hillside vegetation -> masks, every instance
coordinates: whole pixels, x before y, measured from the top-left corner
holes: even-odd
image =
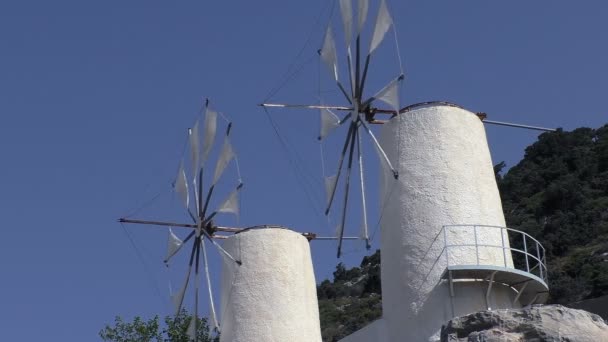
[[[526,149],[524,158],[503,176],[504,163],[499,163],[495,168],[507,223],[509,227],[525,231],[538,239],[546,247],[549,272],[550,302],[564,304],[608,294],[608,125],[598,129],[580,128],[570,132],[558,131],[540,135],[538,141]],[[333,281],[325,280],[317,287],[323,339],[328,342],[336,341],[363,327],[381,316],[380,254],[377,250],[372,256],[364,257],[360,267],[346,269],[342,263],[337,266]]]

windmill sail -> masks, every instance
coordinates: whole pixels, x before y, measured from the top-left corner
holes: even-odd
[[[220,156],[217,162],[215,170],[212,184],[215,185],[223,173],[229,163],[235,156],[233,149],[228,136],[226,136],[222,149],[220,153]]]
[[[342,17],[343,21],[343,26],[345,42],[347,49],[350,47],[352,36],[353,17],[352,2],[351,0],[340,0],[339,3]]]
[[[394,29],[394,24],[385,0],[380,0],[378,10],[373,27],[370,31],[369,48],[360,46],[365,37],[364,30],[369,12],[369,0],[338,0],[344,37],[344,48],[338,51],[332,28],[328,24],[319,53],[321,61],[330,71],[339,89],[348,101],[347,105],[296,105],[269,103],[261,105],[265,107],[298,108],[320,109],[320,127],[318,137],[322,145],[328,136],[336,133],[341,125],[345,124],[349,126],[339,158],[335,174],[324,178],[324,186],[327,197],[325,211],[326,216],[335,207],[336,197],[341,197],[341,212],[335,220],[339,221],[338,230],[338,257],[340,255],[347,215],[351,185],[360,189],[361,193],[360,209],[362,213],[361,236],[369,245],[366,189],[364,177],[363,152],[361,138],[366,135],[377,153],[383,167],[392,173],[394,180],[399,176],[393,164],[366,123],[381,124],[387,121],[374,119],[377,114],[388,114],[399,113],[400,108],[399,89],[399,82],[404,78],[400,61],[399,65],[400,76],[390,82],[372,97],[364,97],[368,72],[373,53],[380,47],[390,29]],[[348,75],[350,83],[350,93],[346,92],[339,79],[337,63],[339,51],[345,55],[348,67]],[[358,181],[351,184],[351,173],[357,171],[352,169],[359,169]],[[389,106],[390,109],[376,107],[380,102]],[[345,115],[340,115],[344,112],[349,112]],[[356,148],[357,155],[353,154]],[[336,196],[338,192],[342,196]]]
[[[236,215],[238,218],[239,214],[239,197],[238,197],[240,189],[240,183],[239,185],[236,189],[232,191],[228,197],[220,206],[217,211],[217,212],[224,213],[230,213]]]
[[[384,38],[389,29],[392,25],[392,19],[389,12],[385,2],[386,1],[382,0],[380,6],[370,46],[369,53],[370,54],[378,47]]]
[[[169,262],[168,261],[171,257],[177,253],[183,244],[183,241],[178,238],[173,232],[171,228],[169,228],[169,233],[167,251],[167,255],[165,259],[165,262]]]
[[[337,115],[336,115],[328,109],[322,108],[320,110],[321,124],[320,129],[319,140],[321,140],[327,136],[331,131],[340,126],[341,121]]]
[[[203,167],[208,163],[212,150],[217,150],[216,137],[218,126],[218,112],[211,109],[207,100],[204,120],[195,120],[194,125],[188,131],[189,153],[187,158],[180,161],[177,175],[173,184],[173,189],[194,223],[190,224],[150,221],[120,219],[121,222],[144,223],[169,226],[167,246],[167,253],[164,261],[169,266],[168,262],[183,249],[184,245],[192,240],[190,256],[187,269],[183,283],[178,292],[171,296],[176,316],[180,314],[183,307],[186,294],[190,287],[192,271],[194,267],[194,284],[193,288],[194,308],[193,315],[187,330],[189,338],[196,341],[197,337],[200,282],[200,262],[202,249],[205,276],[208,289],[211,318],[215,329],[219,331],[219,323],[216,316],[211,285],[205,239],[209,241],[219,252],[221,256],[237,265],[242,265],[241,261],[236,259],[214,240],[218,227],[211,221],[218,212],[239,215],[239,209],[238,193],[243,185],[237,163],[235,172],[238,176],[238,186],[229,193],[216,212],[208,214],[206,210],[210,202],[216,186],[226,171],[228,166],[232,160],[237,158],[229,138],[231,124],[222,114],[221,118],[226,121],[226,135],[219,151],[212,154],[217,157],[213,173],[206,173],[208,180],[204,182]],[[193,229],[182,241],[173,230],[173,226],[187,227]],[[196,213],[190,211],[190,193],[194,193],[196,204]],[[203,184],[207,184],[207,195],[205,201],[202,200]],[[203,124],[203,135],[201,140],[199,123]],[[192,172],[192,177],[188,176],[184,166],[189,165],[188,173]],[[221,192],[225,188],[220,186]]]
[[[212,148],[216,133],[217,125],[217,113],[209,108],[208,101],[206,107],[205,119],[205,123],[203,143],[202,147],[201,162],[203,164],[205,164]]]
[[[197,120],[193,128],[189,130],[189,138],[191,155],[192,173],[193,179],[196,179],[200,165],[199,162],[200,153],[199,148],[200,143],[199,138],[199,121]]]
[[[338,81],[337,56],[336,48],[331,27],[330,25],[327,29],[325,37],[323,46],[320,52],[321,57],[329,69],[332,73],[335,80]]]
[[[182,201],[185,208],[188,209],[189,207],[189,194],[187,180],[183,164],[183,160],[180,165],[174,187],[176,192],[180,197]]]
[[[403,77],[401,74],[400,76],[393,80],[386,86],[373,96],[373,98],[384,102],[391,106],[397,114],[400,107],[398,89],[399,91],[399,84]]]
[[[364,27],[368,12],[369,6],[369,0],[359,0],[358,3],[358,18],[357,35],[360,35]]]

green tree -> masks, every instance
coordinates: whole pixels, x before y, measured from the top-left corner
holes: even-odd
[[[187,333],[190,322],[192,316],[188,314],[184,309],[176,317],[170,316],[165,317],[163,326],[161,326],[159,316],[146,320],[139,317],[135,317],[132,322],[126,322],[119,316],[116,317],[113,326],[107,325],[98,333],[103,341],[120,342],[187,342],[191,341]],[[197,327],[197,336],[199,342],[218,342],[220,337],[212,337],[207,320],[199,317]]]

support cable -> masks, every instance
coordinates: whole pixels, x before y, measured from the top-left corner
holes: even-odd
[[[295,161],[290,157],[290,153],[289,148],[284,138],[280,133],[277,125],[268,111],[265,107],[263,107],[266,115],[287,157],[289,163],[296,177],[296,180],[304,192],[309,203],[309,207],[313,210],[313,215],[319,218],[319,213],[323,211],[316,205],[314,200],[310,192],[310,188],[303,184],[303,177],[300,175],[298,175],[298,168]]]
[[[164,300],[155,278],[147,264],[143,255],[137,246],[133,238],[124,225],[124,224],[120,223],[120,227],[121,226],[124,233],[127,237],[131,245],[143,267],[144,271],[149,279],[148,279],[153,285],[153,287],[160,301],[163,306],[166,304]]]
[[[267,102],[271,98],[279,91],[300,72],[304,65],[308,64],[315,56],[314,55],[304,63],[295,70],[294,69],[297,61],[302,55],[311,41],[316,29],[318,28],[322,18],[322,13],[326,11],[327,7],[331,4],[330,17],[329,15],[330,21],[333,14],[335,3],[334,1],[328,1],[318,14],[315,22],[312,26],[304,43],[293,60],[288,67],[284,75],[278,83],[278,85],[271,89],[265,98],[263,102]]]

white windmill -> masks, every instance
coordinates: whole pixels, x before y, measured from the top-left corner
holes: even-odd
[[[198,329],[200,277],[201,260],[205,274],[211,323],[215,331],[220,334],[220,341],[268,341],[321,342],[320,325],[312,260],[310,254],[309,241],[318,237],[314,234],[295,232],[280,226],[264,225],[245,228],[219,226],[214,222],[218,214],[226,213],[239,215],[239,193],[243,185],[236,156],[229,139],[232,125],[222,114],[211,109],[207,100],[205,107],[202,136],[199,136],[199,120],[188,130],[190,151],[186,164],[182,159],[173,188],[193,222],[183,223],[119,218],[120,223],[146,224],[169,227],[167,256],[164,261],[166,265],[190,241],[191,245],[186,276],[182,287],[173,297],[176,315],[180,313],[191,279],[194,278],[194,313],[187,330],[190,340],[198,341]],[[206,248],[208,243],[213,244],[223,257],[220,308],[216,310]],[[219,126],[218,121],[225,123],[225,133],[221,147],[215,149]],[[226,190],[231,184],[233,189],[219,203],[213,200],[217,189]],[[191,232],[181,240],[170,227],[190,228]],[[232,163],[237,182],[226,185],[233,180],[222,176]],[[217,158],[214,166],[207,160],[215,154]],[[218,204],[216,209],[211,211],[214,202]],[[224,241],[221,245],[215,239]]]

